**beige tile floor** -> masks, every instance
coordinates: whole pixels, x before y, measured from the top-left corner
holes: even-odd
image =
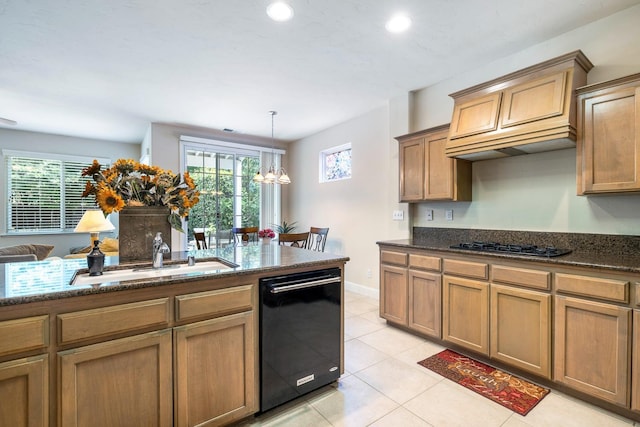
[[[352,292],[345,294],[345,373],[337,383],[325,387],[264,414],[242,421],[238,426],[296,426],[351,426],[398,427],[429,426],[536,427],[540,426],[591,427],[640,426],[630,420],[552,390],[527,416],[521,416],[418,365],[417,362],[443,350],[441,346],[386,325],[378,315],[378,301]]]

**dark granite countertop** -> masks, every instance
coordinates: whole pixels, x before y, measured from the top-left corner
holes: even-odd
[[[198,273],[194,272],[160,277],[153,277],[153,281],[147,280],[103,283],[98,285],[71,285],[70,282],[78,270],[86,274],[86,258],[74,259],[56,259],[41,261],[0,264],[0,307],[4,306],[71,297],[91,294],[165,285],[200,279],[207,277],[221,277],[240,274],[275,273],[284,268],[315,266],[322,267],[323,264],[348,261],[349,257],[272,244],[252,244],[245,246],[229,247],[216,249],[193,251],[197,261],[218,260],[238,266],[225,270],[217,270]],[[118,257],[106,257],[105,270],[129,268],[137,264],[119,264]],[[172,252],[170,260],[165,260],[165,265],[186,262],[189,252]],[[138,265],[150,266],[150,262]]]
[[[409,239],[393,240],[376,242],[380,244],[408,248],[434,250],[459,254],[478,255],[495,258],[523,260],[529,262],[541,262],[560,265],[585,267],[633,273],[640,273],[640,236],[608,235],[576,233],[564,233],[463,229],[416,227],[413,231],[413,237]],[[573,250],[569,254],[556,257],[538,257],[505,253],[481,252],[450,248],[450,246],[472,241],[490,241],[508,244],[531,244],[543,247],[552,246],[558,248]]]

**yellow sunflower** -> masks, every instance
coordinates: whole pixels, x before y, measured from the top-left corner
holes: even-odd
[[[109,214],[113,212],[117,212],[121,210],[125,205],[125,203],[121,197],[112,189],[107,186],[100,185],[97,191],[96,198],[97,203],[105,214]]]

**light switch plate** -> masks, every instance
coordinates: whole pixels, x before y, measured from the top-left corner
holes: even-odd
[[[445,213],[445,217],[447,221],[452,221],[453,219],[453,210],[446,210]]]
[[[426,217],[427,221],[433,221],[433,211],[432,209],[428,209],[426,212]]]
[[[394,210],[393,212],[392,219],[398,221],[400,221],[404,219],[404,211],[400,210]]]

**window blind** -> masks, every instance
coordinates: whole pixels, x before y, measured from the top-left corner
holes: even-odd
[[[58,158],[46,158],[45,154],[15,153],[5,154],[5,162],[7,177],[7,233],[42,232],[54,232],[73,231],[90,201],[81,198],[87,178],[81,176],[82,169],[90,165],[94,158],[69,158],[65,155]]]

